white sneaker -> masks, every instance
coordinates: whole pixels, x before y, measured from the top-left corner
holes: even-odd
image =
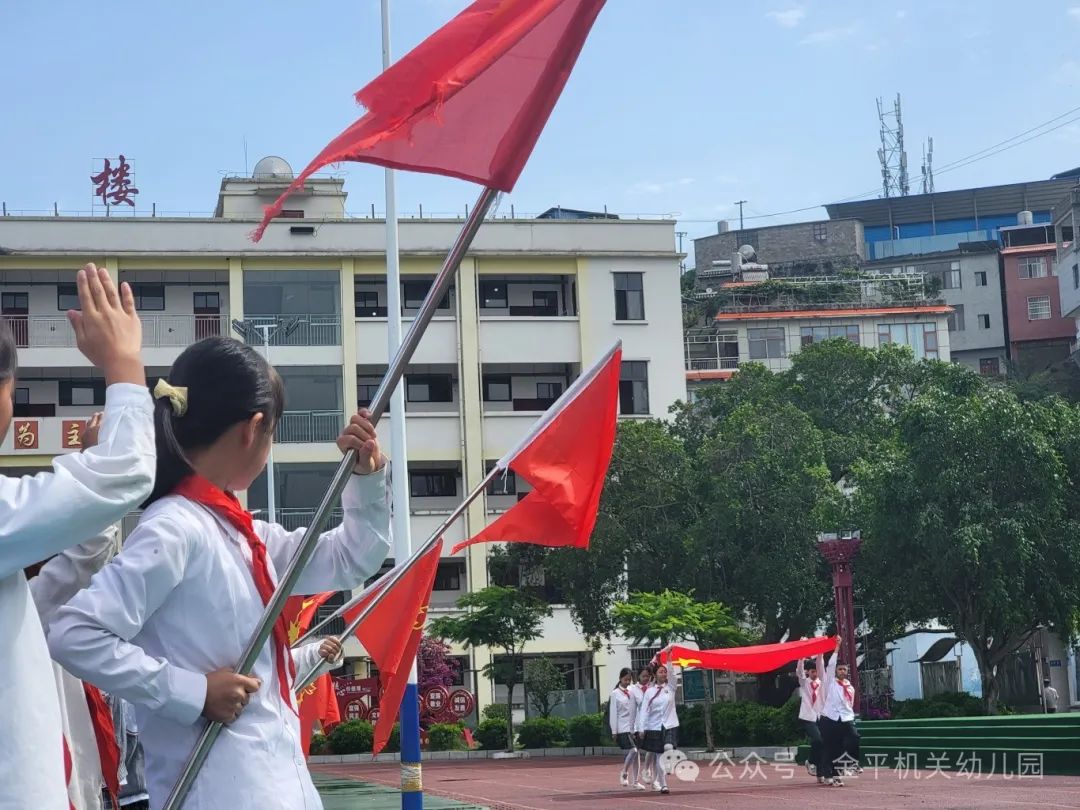
[[[662,789],[660,782],[658,780],[653,782],[653,790],[656,792],[660,792]]]
[[[628,777],[625,773],[621,773],[619,777],[619,785],[625,787],[629,785],[629,781]]]
[[[634,789],[641,791],[646,791],[649,789],[639,781],[633,785]]]

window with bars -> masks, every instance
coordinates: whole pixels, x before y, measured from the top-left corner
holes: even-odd
[[[819,223],[814,223],[813,228],[813,237],[815,241],[824,242],[828,240],[828,224],[823,222]]]
[[[1027,303],[1028,317],[1030,321],[1051,319],[1051,308],[1049,296],[1037,296],[1027,298]]]
[[[635,683],[637,680],[637,676],[652,660],[660,651],[661,647],[647,647],[643,648],[630,648],[631,662],[631,667],[635,676]]]
[[[1047,265],[1046,258],[1041,256],[1032,256],[1030,257],[1020,257],[1018,264],[1018,270],[1020,279],[1027,279],[1042,278],[1047,276]]]

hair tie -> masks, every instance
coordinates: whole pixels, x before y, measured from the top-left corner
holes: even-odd
[[[153,395],[155,399],[169,399],[173,413],[178,417],[182,417],[186,413],[188,404],[187,395],[188,389],[185,387],[177,387],[172,385],[162,378],[158,380],[153,391]]]

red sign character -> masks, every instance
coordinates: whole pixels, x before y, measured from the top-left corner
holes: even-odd
[[[39,423],[35,420],[18,420],[14,422],[14,446],[16,450],[36,450],[39,446]]]
[[[139,190],[131,186],[132,181],[130,164],[126,160],[122,153],[118,159],[118,165],[113,169],[110,159],[103,159],[104,165],[102,171],[90,178],[95,188],[95,195],[101,198],[102,204],[115,206],[124,203],[134,207],[135,203],[132,197],[138,194]]]

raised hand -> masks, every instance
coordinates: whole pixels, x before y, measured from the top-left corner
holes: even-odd
[[[91,363],[102,370],[108,385],[121,382],[145,385],[145,373],[141,357],[141,324],[135,309],[134,299],[129,285],[125,282],[118,291],[107,271],[88,263],[77,275],[77,284],[81,311],[70,310],[67,315],[75,332],[78,347]]]

